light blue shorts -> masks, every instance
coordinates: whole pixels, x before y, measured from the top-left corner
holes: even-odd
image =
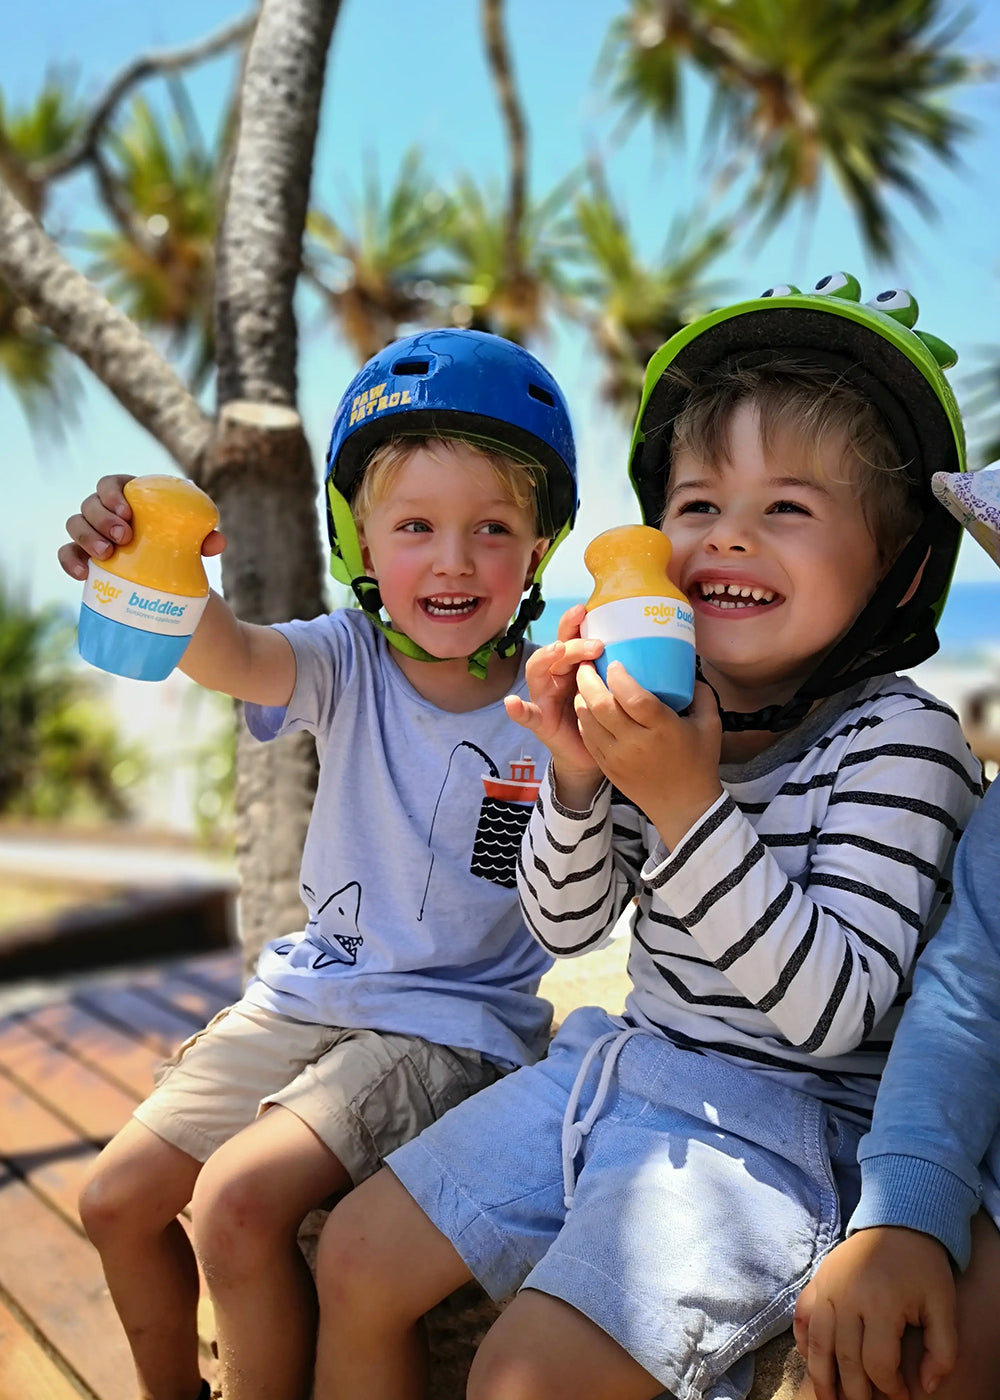
[[[602,1328],[679,1400],[743,1400],[753,1381],[753,1351],[789,1324],[797,1295],[853,1210],[858,1190],[856,1151],[861,1129],[833,1119],[823,1102],[726,1061],[680,1048],[662,1038],[642,1032],[617,1045],[610,1038],[623,1024],[594,1007],[569,1015],[545,1059],[479,1092],[390,1156],[386,1163],[494,1299],[506,1299],[523,1286],[561,1298]],[[566,1171],[561,1150],[564,1116],[587,1048],[604,1035],[617,1056],[591,1130],[568,1140]],[[581,1111],[599,1099],[603,1052],[592,1064],[582,1085]]]

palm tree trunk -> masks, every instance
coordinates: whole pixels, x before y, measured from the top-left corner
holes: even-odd
[[[293,298],[298,276],[324,73],[339,0],[264,0],[247,56],[227,202],[217,248],[216,315],[220,429],[205,468],[205,485],[220,509],[221,524],[230,542],[223,558],[223,580],[228,601],[243,620],[263,623],[318,614],[324,607],[316,504],[317,480],[299,417],[295,411],[297,343]],[[249,968],[264,941],[303,926],[303,911],[298,896],[298,870],[315,784],[316,767],[313,740],[303,735],[261,746],[250,740],[241,726],[238,754],[237,813],[241,935]]]

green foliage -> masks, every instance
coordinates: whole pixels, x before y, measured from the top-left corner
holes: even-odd
[[[575,202],[576,252],[582,270],[573,290],[607,366],[603,393],[631,421],[639,400],[646,363],[664,342],[722,296],[721,286],[708,280],[709,267],[730,242],[731,229],[725,224],[697,214],[673,221],[657,263],[648,266],[637,253],[623,216],[618,212],[599,178],[595,178],[592,190],[581,194]]]
[[[128,314],[142,326],[166,331],[176,349],[193,354],[192,382],[197,386],[205,380],[214,360],[212,297],[215,234],[217,222],[216,153],[205,147],[180,83],[172,83],[170,115],[164,118],[140,97],[132,103],[127,120],[108,140],[114,167],[114,197],[119,217],[117,228],[87,234],[84,245],[97,255],[89,270]]]
[[[770,225],[800,196],[814,193],[824,168],[833,175],[855,212],[863,235],[875,254],[888,258],[895,238],[887,197],[901,193],[926,211],[932,205],[913,170],[925,152],[951,163],[968,126],[941,102],[950,89],[976,75],[973,61],[951,49],[963,26],[941,0],[764,0],[675,0],[631,0],[629,12],[612,27],[607,50],[614,92],[633,118],[643,113],[676,131],[682,111],[681,70],[685,60],[706,76],[713,89],[713,107],[706,128],[746,166],[752,159],[751,200]]]
[[[0,813],[55,819],[105,817],[120,819],[128,815],[127,781],[139,777],[143,767],[139,755],[119,745],[110,716],[71,666],[72,626],[55,610],[33,611],[0,580]]]

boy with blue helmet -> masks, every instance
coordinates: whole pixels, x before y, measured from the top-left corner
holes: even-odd
[[[582,605],[564,614],[556,641],[529,659],[529,701],[511,696],[507,708],[552,755],[522,846],[518,885],[529,926],[548,953],[570,958],[602,944],[616,925],[629,940],[630,989],[622,1016],[585,1006],[567,1016],[544,1059],[487,1088],[405,1145],[330,1220],[318,1261],[318,1291],[330,1318],[317,1359],[317,1400],[411,1400],[421,1393],[416,1320],[445,1293],[474,1276],[496,1300],[516,1295],[478,1351],[468,1390],[478,1400],[652,1400],[742,1400],[751,1387],[754,1350],[789,1325],[796,1294],[838,1233],[857,1196],[857,1150],[917,949],[947,905],[952,848],[980,796],[980,772],[953,713],[893,668],[928,655],[958,536],[931,493],[931,473],[963,466],[962,428],[940,368],[947,350],[915,332],[916,304],[901,293],[862,306],[856,281],[841,275],[804,294],[786,287],[711,314],[676,335],[650,362],[630,463],[645,519],[670,538],[672,580],[691,602],[703,679],[689,712],[678,716],[612,661],[604,684],[592,664],[602,644],[579,636]]]
[[[176,1217],[191,1200],[194,1244],[213,1298],[226,1396],[307,1396],[316,1322],[315,1296],[295,1239],[306,1211],[362,1182],[387,1153],[467,1095],[543,1053],[553,1009],[536,992],[550,960],[526,931],[514,887],[517,849],[538,784],[523,733],[506,715],[502,697],[524,690],[525,624],[540,608],[540,574],[576,511],[575,458],[566,405],[552,376],[524,349],[485,333],[440,329],[400,340],[366,365],[349,387],[335,417],[326,473],[334,572],[350,584],[363,607],[272,627],[248,626],[214,594],[180,665],[197,682],[243,699],[249,729],[263,741],[302,728],[315,735],[320,755],[318,788],[302,860],[301,891],[308,917],[304,930],[266,945],[243,997],[182,1050],[133,1119],[103,1152],[81,1200],[81,1217],[98,1250],[137,1365],[143,1394],[154,1400],[194,1400],[199,1393],[194,1256]],[[106,478],[68,525],[75,543],[60,551],[65,568],[78,571],[87,554],[101,555],[129,517],[119,478]]]

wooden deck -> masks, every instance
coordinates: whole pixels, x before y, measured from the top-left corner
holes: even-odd
[[[239,993],[239,954],[225,952],[74,981],[52,998],[40,990],[35,1002],[0,1016],[0,1400],[135,1400],[135,1378],[129,1354],[103,1279],[98,1256],[82,1232],[76,1206],[79,1188],[91,1161],[150,1089],[152,1069],[171,1049]],[[211,1372],[211,1315],[207,1307],[200,1321],[207,1373]]]

